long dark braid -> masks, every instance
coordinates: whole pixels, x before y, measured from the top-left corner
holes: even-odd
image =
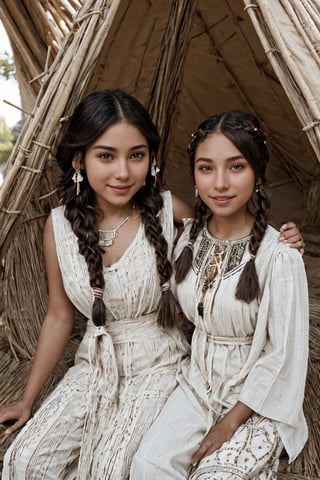
[[[96,219],[95,198],[87,180],[85,171],[81,171],[84,178],[78,197],[75,193],[73,181],[69,178],[70,174],[62,178],[60,184],[60,195],[65,207],[65,216],[70,222],[73,231],[78,239],[79,253],[84,256],[87,264],[91,288],[99,288],[103,290],[105,286],[104,275],[103,276],[102,250],[98,243],[99,239],[99,235],[96,225]],[[104,324],[106,316],[106,308],[102,298],[95,297],[92,309],[92,320],[95,325],[100,326]]]
[[[198,146],[207,136],[216,132],[221,132],[235,145],[249,163],[255,173],[256,181],[256,196],[247,208],[254,215],[255,219],[250,235],[249,250],[251,257],[245,266],[239,280],[236,291],[236,297],[248,303],[259,296],[259,283],[255,265],[255,258],[266,230],[270,206],[270,201],[266,189],[266,168],[269,158],[265,135],[257,118],[249,113],[238,111],[230,111],[211,116],[200,124],[199,128],[193,134],[188,149],[192,174],[194,175],[195,154]],[[192,259],[192,252],[190,248],[185,247],[176,263],[177,269],[176,278],[178,282],[183,280],[191,267]],[[196,237],[204,224],[204,215],[198,215],[196,207],[194,220],[189,237],[189,247],[194,243]]]
[[[158,320],[159,325],[165,328],[174,326],[179,322],[177,304],[170,288],[170,279],[173,271],[172,266],[168,258],[168,245],[163,234],[162,228],[159,217],[159,213],[163,206],[163,200],[161,194],[159,181],[154,182],[153,176],[148,179],[149,173],[148,174],[145,187],[135,196],[135,200],[139,206],[141,214],[142,221],[144,225],[146,236],[150,243],[155,249],[158,274],[161,288],[161,296]]]
[[[261,184],[257,186],[257,202],[258,208],[256,212],[255,219],[251,232],[251,236],[249,244],[249,251],[251,255],[250,259],[246,264],[240,276],[236,290],[236,298],[244,301],[250,303],[254,298],[258,298],[260,293],[259,282],[255,266],[255,258],[261,242],[264,236],[268,223],[268,219],[270,208],[270,200],[265,188],[265,186]]]
[[[194,212],[194,218],[190,230],[189,240],[188,245],[184,247],[181,253],[177,259],[175,263],[175,279],[177,283],[182,282],[185,278],[191,267],[193,259],[193,246],[196,239],[199,233],[202,229],[206,222],[208,214],[208,210],[207,206],[203,203],[199,196],[195,199]]]
[[[58,149],[57,160],[64,173],[59,186],[61,200],[65,205],[65,216],[70,221],[72,229],[78,239],[79,251],[84,257],[87,263],[91,288],[104,290],[105,284],[102,259],[102,250],[98,243],[99,237],[97,226],[97,211],[94,192],[88,182],[85,170],[81,170],[83,180],[80,185],[80,193],[76,196],[76,188],[72,178],[74,171],[72,164],[72,160],[84,158],[87,146],[94,141],[111,125],[120,121],[124,120],[138,128],[148,141],[150,160],[154,159],[157,153],[160,140],[159,135],[145,108],[133,97],[120,90],[116,89],[95,92],[84,99],[76,108],[70,122],[69,127]],[[172,268],[168,258],[168,245],[163,235],[160,220],[158,215],[164,205],[160,191],[159,181],[155,181],[149,169],[144,186],[136,194],[133,199],[140,209],[142,221],[145,227],[146,235],[149,241],[155,248],[160,285],[166,284],[170,279]],[[165,327],[175,324],[176,318],[175,302],[170,290],[163,287],[158,320],[159,324]],[[106,318],[106,308],[102,298],[95,297],[92,312],[92,319],[95,325],[104,325]]]

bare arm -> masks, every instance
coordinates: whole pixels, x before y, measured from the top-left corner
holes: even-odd
[[[51,217],[49,217],[46,223],[44,231],[44,253],[49,291],[48,308],[42,325],[38,342],[36,352],[32,366],[22,397],[15,402],[5,405],[0,408],[0,423],[10,420],[16,420],[14,424],[6,430],[6,433],[11,433],[18,429],[30,418],[34,404],[51,373],[62,355],[72,329],[74,317],[74,309],[64,290],[56,250]]]
[[[173,195],[172,196],[173,212],[174,220],[176,224],[181,224],[184,217],[185,218],[192,218],[193,216],[193,209],[186,203],[177,197]]]
[[[199,449],[194,454],[191,461],[192,465],[195,465],[204,457],[211,454],[219,448],[220,448],[223,443],[231,438],[240,425],[246,422],[253,412],[251,409],[241,402],[237,402],[233,408],[228,412],[222,420],[213,426],[204,438],[200,445]]]

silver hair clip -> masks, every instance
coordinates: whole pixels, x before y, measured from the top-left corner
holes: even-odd
[[[190,151],[194,142],[201,139],[201,138],[205,136],[205,131],[201,129],[197,129],[196,131],[191,134],[191,140],[188,146],[188,151]]]
[[[265,146],[267,143],[266,136],[264,132],[260,127],[248,126],[237,126],[232,129],[237,130],[244,130],[250,133],[256,134],[260,134],[264,138],[263,142]]]

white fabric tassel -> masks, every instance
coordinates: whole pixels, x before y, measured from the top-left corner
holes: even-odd
[[[116,396],[118,389],[118,384],[119,380],[118,371],[112,338],[107,331],[105,326],[97,327],[89,346],[89,360],[92,371],[91,371],[87,405],[87,410],[83,432],[79,462],[79,466],[77,480],[86,480],[91,477],[91,468],[96,437],[96,432],[98,416],[98,411],[101,407],[105,408],[116,401]],[[105,388],[108,384],[112,388]],[[108,396],[104,395],[107,391]]]

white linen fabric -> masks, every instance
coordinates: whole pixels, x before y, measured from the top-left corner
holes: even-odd
[[[157,416],[166,400],[175,387],[177,374],[188,357],[189,347],[179,330],[175,328],[164,331],[157,323],[160,289],[154,249],[148,242],[143,225],[141,225],[134,240],[120,259],[110,267],[105,268],[106,286],[103,297],[110,314],[105,327],[95,327],[90,319],[93,300],[86,263],[78,251],[78,244],[69,222],[65,219],[63,207],[59,207],[52,212],[57,251],[65,290],[72,302],[88,319],[86,332],[77,352],[74,366],[69,369],[66,375],[40,409],[21,431],[6,454],[2,480],[45,479],[75,479],[80,480],[99,479],[128,480],[131,459],[144,434]],[[171,195],[166,191],[163,195],[164,205],[160,215],[164,235],[169,245],[168,256],[171,256],[175,231],[173,221]]]
[[[281,448],[283,443],[290,461],[294,460],[305,444],[308,435],[306,423],[302,408],[308,356],[308,296],[306,276],[302,258],[297,251],[277,242],[278,232],[269,225],[255,260],[261,292],[260,298],[248,304],[235,298],[236,287],[244,265],[249,259],[248,245],[249,237],[230,242],[217,240],[204,228],[195,242],[193,267],[183,282],[176,287],[177,297],[187,318],[195,324],[192,342],[191,365],[185,367],[179,380],[180,386],[169,399],[160,415],[144,439],[133,461],[131,480],[143,480],[149,478],[156,480],[188,479],[191,458],[207,431],[240,400],[255,412],[250,421],[256,425],[264,419],[264,423],[273,424],[275,432],[270,443],[255,442],[253,434],[250,448],[256,448],[253,457],[261,459],[262,449],[266,455],[248,472],[239,473],[239,478],[273,478]],[[202,475],[192,472],[192,479],[223,478],[233,478],[232,472],[242,470],[238,455],[236,463],[229,459],[229,477],[217,467],[217,454],[205,459],[205,470]],[[189,232],[188,226],[179,240],[176,250],[176,257],[188,242]],[[219,459],[239,434],[239,428],[230,441],[223,444],[218,455]],[[203,468],[203,459],[198,468]]]

